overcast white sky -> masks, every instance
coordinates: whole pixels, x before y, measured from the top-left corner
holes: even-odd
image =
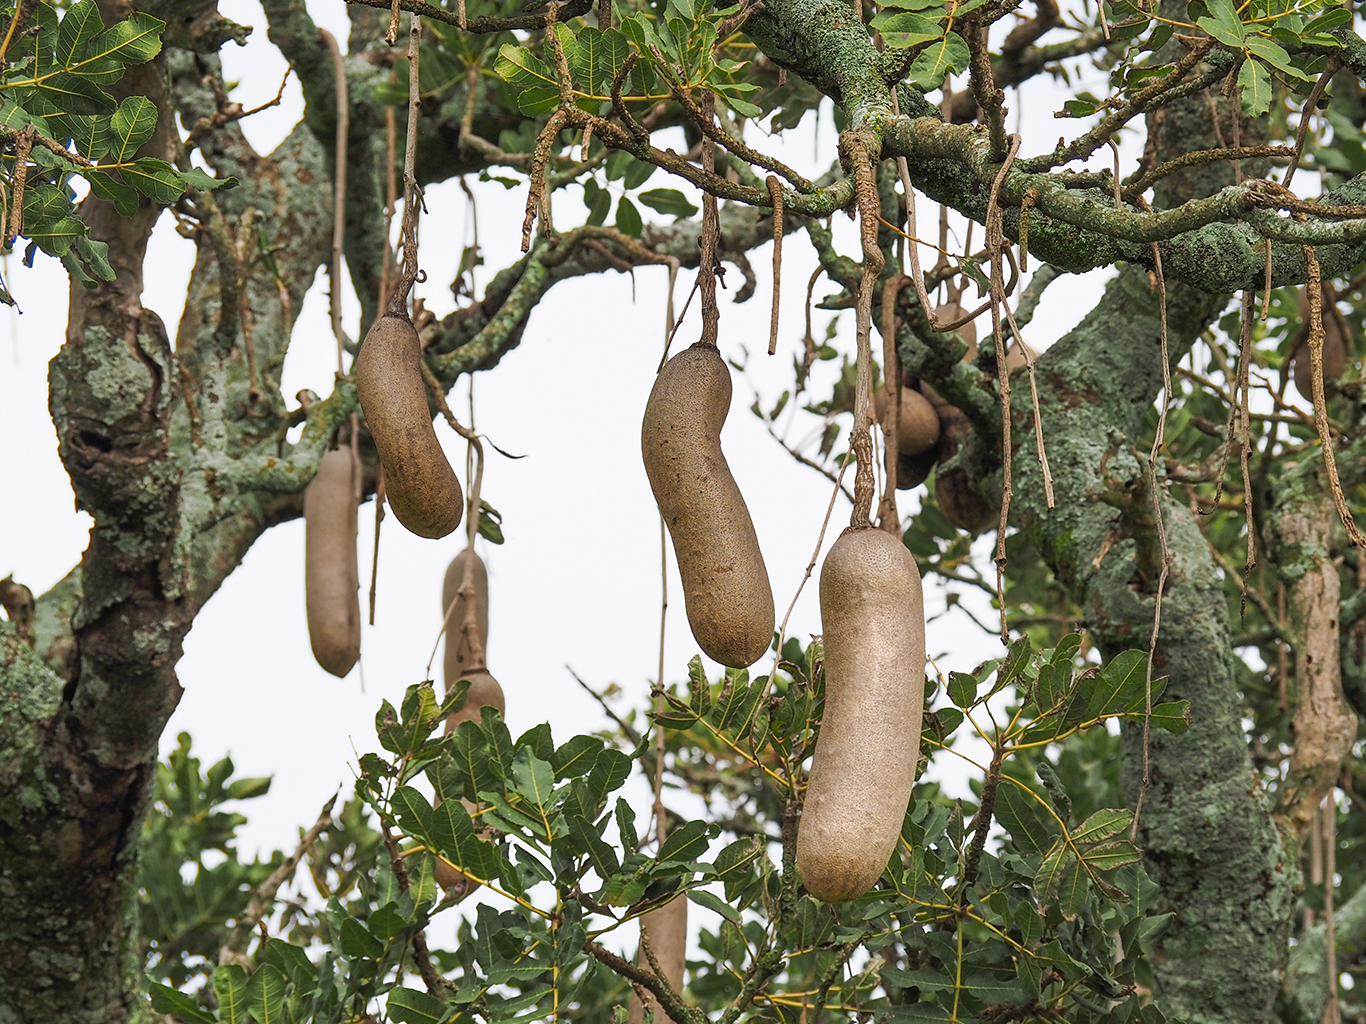
[[[639,455],[639,423],[661,350],[666,281],[664,268],[645,268],[631,278],[617,273],[569,281],[552,290],[533,315],[521,346],[475,383],[477,425],[499,448],[526,457],[512,462],[490,452],[483,496],[503,513],[504,547],[481,546],[491,574],[489,664],[507,694],[507,718],[514,735],[548,718],[558,739],[603,726],[602,710],[571,679],[566,664],[597,689],[617,682],[633,707],[645,705],[658,656],[659,521]],[[274,776],[271,794],[242,808],[250,817],[240,844],[245,854],[290,846],[337,786],[349,787],[357,754],[377,747],[372,722],[381,697],[397,702],[407,685],[422,679],[440,623],[444,566],[464,545],[463,532],[436,542],[409,535],[390,515],[382,528],[376,626],[363,629],[362,671],[338,681],[312,662],[304,619],[302,522],[280,526],[263,537],[200,615],[186,641],[179,673],[186,692],[164,735],[163,750],[187,730],[205,763],[230,753],[240,774]],[[24,313],[0,312],[0,478],[11,481],[11,499],[0,504],[0,568],[41,594],[77,563],[88,539],[89,517],[76,513],[47,409],[46,365],[61,344],[66,317],[66,277],[59,263],[41,255],[31,271],[9,260],[4,276]],[[780,351],[768,360],[769,249],[751,254],[760,285],[753,301],[737,306],[722,292],[721,348],[729,358],[749,352],[752,384],[738,373],[723,446],[755,521],[781,618],[810,558],[831,490],[826,480],[788,457],[749,411],[756,385],[769,405],[791,382],[791,360],[803,333],[803,286],[816,262],[802,235],[785,246]],[[453,181],[429,189],[420,249],[429,282],[417,291],[440,316],[454,308],[449,288],[467,227],[465,198]],[[265,17],[255,1],[221,0],[221,11],[257,29],[246,48],[224,47],[226,77],[240,81],[233,97],[250,107],[273,96],[286,64],[265,38]],[[329,389],[336,357],[327,323],[326,280],[321,273],[302,310],[285,370],[283,392]],[[176,235],[166,217],[149,245],[146,305],[163,316],[173,337],[193,259],[192,243]],[[479,233],[487,263],[478,273],[478,287],[518,256],[523,192],[471,181],[479,200]],[[1055,283],[1025,336],[1042,351],[1090,307],[1104,277],[1096,274]],[[1000,648],[954,610],[931,627],[928,646],[942,668],[969,668]],[[829,114],[816,138],[809,122],[764,145],[797,167],[822,172],[836,154]],[[291,80],[283,104],[244,123],[257,149],[266,153],[294,126],[303,108],[297,82]],[[672,567],[665,678],[681,680],[695,652]],[[1051,90],[1024,111],[1025,154],[1041,149],[1078,123],[1052,120],[1057,93]],[[795,607],[788,633],[804,639],[820,628],[814,580]],[[309,0],[313,17],[344,41],[349,29],[342,0]],[[361,509],[361,590],[368,588],[374,502]],[[556,196],[558,224],[577,223],[580,189]],[[464,466],[464,444],[441,423],[436,428],[455,466]],[[842,251],[857,253],[854,225],[835,218]],[[943,588],[930,580],[925,603],[931,615],[944,609]],[[360,310],[347,285],[346,329],[356,335]],[[853,351],[853,316],[842,317],[838,344]],[[697,339],[696,304],[674,350]],[[468,408],[466,379],[452,393],[452,406],[463,415]],[[967,791],[955,765],[940,764],[956,790]],[[849,512],[841,498],[827,547]],[[964,595],[987,622],[991,616],[979,594]],[[650,186],[685,187],[658,171]],[[679,276],[679,301],[693,284],[689,273]],[[833,314],[816,311],[818,333]]]

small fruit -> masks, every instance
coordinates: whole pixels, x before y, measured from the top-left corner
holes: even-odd
[[[387,314],[375,320],[366,335],[355,365],[356,390],[383,467],[385,494],[395,515],[409,531],[434,540],[452,532],[459,524],[464,509],[460,485],[436,438],[421,369],[421,345],[416,329],[406,316]]]
[[[687,941],[687,897],[680,895],[665,906],[647,913],[640,918],[641,927],[648,935],[652,951],[669,985],[675,992],[682,993]],[[644,1006],[638,995],[633,994],[628,1009],[628,1024],[645,1024]],[[646,997],[656,1024],[662,1024],[669,1019],[651,993]],[[648,971],[650,967],[642,949],[637,958],[637,964]]]
[[[476,667],[471,660],[468,638],[465,632],[466,605],[458,593],[463,583],[467,557],[474,557],[473,575],[475,618],[480,651],[486,656],[488,637],[488,617],[489,605],[487,568],[479,556],[467,549],[456,556],[448,566],[443,583],[442,612],[446,619],[444,666],[444,678],[448,688],[463,674]]]
[[[340,679],[351,671],[359,657],[361,633],[357,552],[358,492],[353,455],[349,448],[325,452],[316,475],[304,493],[306,584],[306,612],[311,648],[319,665]]]
[[[934,447],[940,437],[940,421],[935,409],[923,395],[911,388],[903,387],[901,391],[900,407],[898,411],[898,453],[905,456],[918,455]],[[887,407],[885,386],[878,389],[875,396],[875,412],[878,422],[882,422]]]
[[[821,570],[820,599],[825,664],[825,705],[797,837],[797,867],[807,891],[828,903],[857,899],[873,886],[886,867],[900,835],[915,776],[923,707],[925,628],[921,579],[914,559],[899,539],[877,529],[847,531],[833,546]]]
[[[671,358],[659,373],[647,403],[642,428],[642,452],[647,475],[661,513],[670,530],[684,590],[687,615],[695,639],[707,655],[723,665],[743,669],[758,660],[772,643],[775,618],[771,587],[750,515],[720,447],[720,432],[729,410],[731,391],[730,372],[715,346],[698,343]]]

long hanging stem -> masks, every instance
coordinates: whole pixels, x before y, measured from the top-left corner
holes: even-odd
[[[885,261],[877,239],[880,204],[871,156],[861,135],[851,131],[842,137],[853,172],[863,254],[863,270],[856,307],[857,363],[853,429],[850,444],[857,459],[854,507],[851,513],[849,529],[862,529],[869,526],[875,488],[871,432],[871,317],[873,292]]]
[[[416,179],[416,158],[420,108],[419,55],[421,31],[421,18],[414,13],[410,18],[410,29],[407,56],[409,63],[409,98],[404,160],[404,211],[402,225],[403,265],[398,285],[390,297],[388,312],[392,315],[406,315],[405,308],[412,288],[419,278],[417,232],[420,208],[422,204],[421,190]]]

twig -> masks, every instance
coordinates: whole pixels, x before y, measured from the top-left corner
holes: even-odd
[[[474,582],[475,540],[478,534],[480,518],[480,496],[484,466],[484,453],[482,444],[476,432],[461,425],[450,408],[441,384],[424,360],[420,366],[425,384],[440,412],[452,429],[466,440],[475,457],[475,465],[472,481],[468,481],[468,500],[466,524],[468,556],[465,561],[461,584],[456,594],[465,601],[465,613],[461,628],[461,640],[470,654],[466,671],[486,670],[486,653],[478,629]],[[458,601],[453,599],[446,611],[426,668],[428,678],[442,636],[447,633],[451,617]]]
[[[700,259],[697,280],[701,296],[702,332],[700,343],[717,346],[719,311],[716,301],[716,277],[714,272],[719,234],[719,225],[716,197],[705,191],[702,197],[702,228],[700,242]],[[701,146],[701,162],[704,172],[715,173],[715,152],[713,138],[704,130]],[[708,89],[702,93],[701,113],[703,122],[710,123],[714,117],[714,96]]]
[[[1240,625],[1245,623],[1245,617],[1250,575],[1256,565],[1252,497],[1249,463],[1251,449],[1249,407],[1250,372],[1254,297],[1252,290],[1244,289],[1238,377],[1235,386],[1235,395],[1241,388],[1241,397],[1238,403],[1240,439],[1240,464],[1244,494],[1244,507],[1247,535],[1246,559],[1241,588],[1240,613]]]
[[[880,527],[895,536],[900,535],[900,518],[896,502],[897,475],[899,458],[900,400],[902,385],[902,366],[895,340],[895,305],[901,290],[910,282],[904,273],[898,272],[883,283],[881,330],[883,340],[884,386],[884,411],[881,425],[883,437],[885,483],[878,514]]]
[[[633,744],[638,745],[641,737],[638,733],[607,704],[603,696],[591,688],[567,663],[565,668],[579,685],[600,704],[604,711],[625,733],[630,739]]]
[[[325,803],[318,819],[301,839],[294,852],[255,890],[246,908],[236,921],[234,929],[219,952],[218,964],[239,963],[247,960],[244,954],[252,934],[273,904],[279,889],[294,873],[299,863],[321,834],[333,826],[331,814],[336,799],[335,795]]]
[[[1010,374],[1001,322],[1001,307],[1005,302],[1002,262],[1003,234],[1003,217],[999,203],[1000,189],[1021,145],[1021,136],[1012,133],[1007,140],[1009,148],[990,190],[986,216],[987,248],[991,261],[991,309],[1002,414],[1002,445],[1003,485],[995,562],[997,579],[997,596],[1000,609],[1000,633],[1002,644],[1009,645],[1006,601],[1004,597],[1004,570],[1006,563],[1006,538],[1009,514],[1013,493],[1012,468],[1012,424]],[[1036,413],[1036,436],[1041,437],[1041,426]],[[1028,351],[1020,340],[1022,353]],[[1040,448],[1041,460],[1047,463]]]
[[[393,218],[396,210],[397,196],[396,180],[394,170],[396,147],[396,119],[393,106],[385,106],[386,134],[386,201],[384,223],[384,234],[377,308],[382,311],[386,309],[391,280],[393,252],[390,242]]]
[[[1140,195],[1155,183],[1181,168],[1215,161],[1295,156],[1295,150],[1291,147],[1274,145],[1260,146],[1227,147],[1188,152],[1165,162],[1154,169],[1148,171],[1124,186],[1124,194],[1132,199]]]
[[[863,259],[863,266],[856,307],[857,365],[854,410],[854,424],[849,445],[857,457],[854,507],[851,513],[849,530],[870,527],[871,504],[875,491],[872,442],[869,426],[871,422],[871,311],[874,290],[885,260],[877,239],[880,204],[872,158],[863,136],[857,131],[848,131],[840,138],[854,177]]]
[[[1168,347],[1167,296],[1160,247],[1153,242],[1154,272],[1159,301],[1160,355],[1163,378],[1163,388],[1156,434],[1149,455],[1149,481],[1156,533],[1160,548],[1161,566],[1155,597],[1154,617],[1145,672],[1145,707],[1142,742],[1142,779],[1131,829],[1131,838],[1137,839],[1141,811],[1150,780],[1150,735],[1152,704],[1152,685],[1153,663],[1159,638],[1163,597],[1170,566],[1170,554],[1167,545],[1162,505],[1163,491],[1159,488],[1158,457],[1165,442],[1165,425],[1171,398],[1171,378]]]
[[[375,499],[376,503],[371,585],[369,589],[369,623],[372,627],[375,623],[375,618],[377,591],[377,579],[381,525],[384,518],[385,491],[382,464],[378,470]]]
[[[1316,82],[1302,108],[1292,158],[1282,184],[1288,188],[1299,165],[1310,121],[1319,101],[1332,77],[1341,67],[1341,63],[1337,57],[1330,57],[1324,70]]]
[[[414,954],[414,961],[429,993],[435,996],[445,988],[449,989],[454,988],[454,983],[440,975],[433,966],[423,930],[419,928],[414,931],[411,937]],[[404,858],[393,835],[390,830],[387,822],[381,821],[381,834],[390,858],[390,864],[402,892],[407,892],[410,888],[410,878]]]
[[[419,278],[417,232],[419,213],[422,204],[421,191],[416,178],[416,158],[420,109],[419,55],[421,30],[421,18],[415,15],[410,18],[410,28],[408,49],[409,73],[408,119],[406,132],[404,162],[404,210],[402,224],[403,265],[398,284],[390,298],[388,312],[392,315],[406,316],[405,307],[412,288]],[[392,32],[397,24],[397,12],[390,25]],[[398,11],[398,0],[395,0],[394,11]]]
[[[1322,319],[1322,289],[1320,268],[1313,246],[1303,246],[1307,275],[1306,287],[1310,306],[1310,330],[1308,345],[1311,360],[1314,421],[1321,444],[1323,459],[1335,505],[1351,544],[1358,548],[1366,547],[1366,540],[1354,521],[1341,487],[1328,421],[1323,376],[1323,348],[1325,334]]]
[[[336,39],[327,29],[318,28],[319,35],[329,52],[333,66],[335,85],[335,109],[336,125],[334,147],[334,211],[331,258],[329,269],[329,302],[331,326],[337,347],[337,371],[339,375],[343,372],[345,337],[342,326],[342,300],[341,269],[345,228],[345,209],[347,190],[347,169],[349,118],[348,84],[344,60]],[[384,246],[387,251],[387,234]]]
[[[768,355],[775,355],[778,341],[780,300],[781,260],[784,225],[783,195],[781,184],[775,176],[768,175],[766,182],[773,205],[773,226],[772,230],[773,246],[773,275],[772,298]]]

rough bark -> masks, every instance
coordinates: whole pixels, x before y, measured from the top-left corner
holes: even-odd
[[[1286,589],[1294,641],[1294,749],[1288,775],[1278,795],[1279,813],[1285,817],[1294,834],[1302,837],[1314,820],[1315,810],[1336,784],[1358,733],[1358,718],[1344,696],[1341,673],[1340,630],[1341,579],[1333,559],[1339,524],[1319,460],[1286,468],[1273,516],[1275,544],[1272,558]]]

